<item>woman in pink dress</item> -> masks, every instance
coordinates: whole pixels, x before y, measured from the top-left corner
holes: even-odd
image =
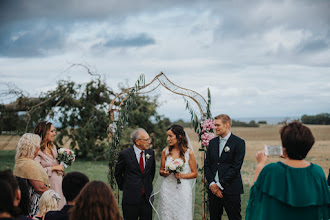
[[[39,162],[45,170],[49,177],[50,189],[54,190],[61,198],[59,205],[59,209],[60,211],[65,204],[65,198],[62,191],[62,180],[64,172],[64,166],[59,164],[58,160],[56,159],[58,155],[56,147],[53,143],[56,132],[54,127],[51,122],[45,121],[38,123],[34,130],[34,133],[39,135],[41,138],[40,150],[37,157],[36,156],[35,161]]]

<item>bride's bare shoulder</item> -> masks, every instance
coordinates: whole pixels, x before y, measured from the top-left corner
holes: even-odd
[[[162,154],[166,154],[168,151],[168,147],[166,147],[162,150]]]

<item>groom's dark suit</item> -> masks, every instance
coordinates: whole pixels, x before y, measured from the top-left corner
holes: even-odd
[[[147,215],[151,214],[151,206],[148,202],[153,189],[152,184],[155,174],[155,158],[153,149],[148,149],[144,151],[145,163],[144,174],[141,170],[133,147],[120,151],[118,161],[115,168],[115,176],[119,189],[123,191],[123,196],[122,203],[124,215],[125,219],[138,219],[138,215],[134,218],[134,216],[130,215],[136,212],[142,212],[146,211]],[[144,187],[145,193],[142,195],[143,186]],[[145,217],[145,212],[141,214]],[[149,208],[150,210],[144,210]]]
[[[223,188],[222,192],[223,198],[216,197],[209,189],[209,193],[210,209],[211,219],[220,219],[223,211],[223,207],[225,208],[229,219],[240,219],[240,196],[243,192],[243,186],[240,171],[244,159],[245,153],[245,142],[240,138],[232,134],[231,134],[225,145],[224,149],[219,158],[219,144],[221,138],[217,137],[211,140],[207,149],[205,164],[204,166],[206,178],[209,184],[216,182],[215,177],[217,171],[218,171],[219,181],[220,184]]]

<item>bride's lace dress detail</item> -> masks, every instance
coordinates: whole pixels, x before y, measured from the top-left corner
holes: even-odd
[[[168,177],[164,178],[161,188],[160,192],[160,196],[158,204],[159,216],[161,220],[193,220],[192,197],[192,187],[189,179],[181,179],[181,184],[177,184],[177,180],[172,172]],[[189,164],[189,154],[190,148],[185,153],[185,161],[183,169],[182,174],[190,173],[191,171]],[[165,166],[174,159],[169,155],[166,159]],[[167,148],[166,153],[167,154],[169,153]]]

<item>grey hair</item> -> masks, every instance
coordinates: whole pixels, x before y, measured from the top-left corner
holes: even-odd
[[[131,139],[134,145],[135,143],[136,140],[141,138],[141,132],[145,132],[147,133],[145,129],[141,128],[137,128],[139,129],[134,130],[131,135]]]
[[[19,159],[23,157],[28,157],[26,158],[34,159],[34,154],[37,147],[41,148],[40,147],[40,144],[41,140],[40,136],[35,134],[29,133],[25,133],[20,139],[17,145],[16,152],[15,160]]]

